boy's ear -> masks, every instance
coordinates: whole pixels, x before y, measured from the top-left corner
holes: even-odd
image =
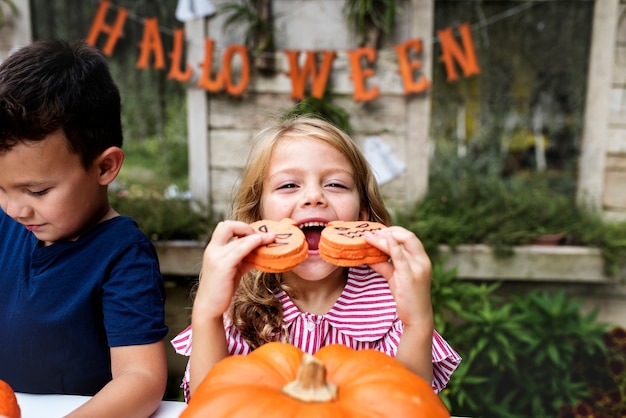
[[[114,181],[121,169],[124,159],[124,153],[122,149],[118,147],[109,147],[97,157],[94,163],[98,173],[100,185],[107,185]]]

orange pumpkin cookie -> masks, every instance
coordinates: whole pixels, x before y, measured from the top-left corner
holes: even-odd
[[[243,260],[253,264],[255,268],[261,271],[272,273],[277,273],[291,270],[303,261],[308,257],[308,247],[304,234],[292,219],[286,218],[280,221],[262,220],[250,224],[257,233],[263,233],[272,232],[276,233],[276,238],[272,243],[258,247]]]
[[[17,418],[21,418],[21,410],[18,404],[16,396],[12,388],[6,381],[0,380],[0,417]]]
[[[355,266],[363,264],[372,264],[387,261],[390,257],[383,252],[367,243],[364,237],[365,233],[383,229],[387,227],[380,223],[368,221],[331,221],[322,231],[319,246],[319,250],[321,258],[330,263],[341,266]]]

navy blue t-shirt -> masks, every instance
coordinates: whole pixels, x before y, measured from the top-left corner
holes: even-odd
[[[47,247],[41,247],[35,236],[0,210],[0,378],[10,384],[15,391],[35,393],[56,393],[93,395],[111,380],[109,347],[154,343],[163,339],[167,332],[164,317],[165,290],[154,246],[131,218],[119,216],[99,224],[75,242],[59,242]]]

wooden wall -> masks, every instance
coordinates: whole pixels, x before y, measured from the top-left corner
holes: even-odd
[[[192,86],[188,94],[190,185],[193,197],[201,199],[217,213],[227,213],[232,191],[242,170],[249,147],[249,140],[268,116],[280,114],[296,103],[290,98],[291,86],[284,50],[332,50],[337,52],[331,75],[333,102],[349,112],[354,138],[358,143],[368,136],[378,136],[390,147],[393,155],[404,162],[406,169],[402,175],[383,186],[383,193],[390,208],[400,208],[414,203],[426,191],[428,175],[428,146],[430,122],[430,104],[429,93],[413,97],[404,96],[395,52],[391,46],[411,38],[423,39],[423,74],[431,80],[433,19],[434,0],[408,0],[402,3],[407,6],[398,23],[396,31],[376,54],[376,76],[370,79],[368,87],[375,83],[380,89],[380,96],[369,102],[354,102],[348,57],[345,51],[357,49],[356,41],[348,30],[341,11],[343,2],[334,0],[273,0],[275,22],[278,29],[276,52],[277,72],[271,76],[253,75],[247,90],[240,98],[209,94]],[[192,41],[188,43],[189,62],[203,61],[204,45],[199,40],[207,37],[215,40],[216,51],[221,51],[227,45],[241,42],[236,30],[223,31],[219,15],[207,22],[197,21],[188,22],[185,27],[186,37]]]
[[[595,4],[591,52],[590,56],[583,137],[579,167],[578,192],[578,199],[580,203],[600,212],[606,220],[626,221],[626,25],[623,18],[626,11],[626,5],[620,0],[598,0]]]
[[[626,219],[626,20],[626,5],[621,1],[618,7],[616,37],[614,41],[614,59],[610,103],[610,115],[608,123],[606,154],[606,162],[604,178],[605,185],[603,195],[602,204],[608,219]]]

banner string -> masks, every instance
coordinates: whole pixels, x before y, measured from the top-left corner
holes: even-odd
[[[480,31],[480,35],[484,42],[488,44],[488,37],[483,29],[495,23],[512,17],[524,12],[529,9],[534,7],[539,4],[544,3],[549,0],[531,0],[509,9],[493,15],[489,17],[485,17],[480,3],[476,4],[477,12],[480,16],[479,21],[470,25],[472,31],[476,32]],[[119,6],[113,2],[109,1],[111,9],[117,9],[123,8],[127,10],[129,18],[137,23],[143,24],[144,18],[133,11],[123,6]],[[159,32],[170,37],[174,37],[174,31],[170,28],[159,25]],[[190,43],[196,46],[203,46],[204,42],[200,43],[187,39],[184,42]],[[437,44],[441,42],[438,37],[433,37],[431,40],[432,44]],[[100,3],[100,0],[91,0],[92,4],[96,5]],[[215,51],[220,52],[219,47]],[[253,55],[263,55],[253,53]],[[272,55],[270,54],[266,53],[264,55]]]

